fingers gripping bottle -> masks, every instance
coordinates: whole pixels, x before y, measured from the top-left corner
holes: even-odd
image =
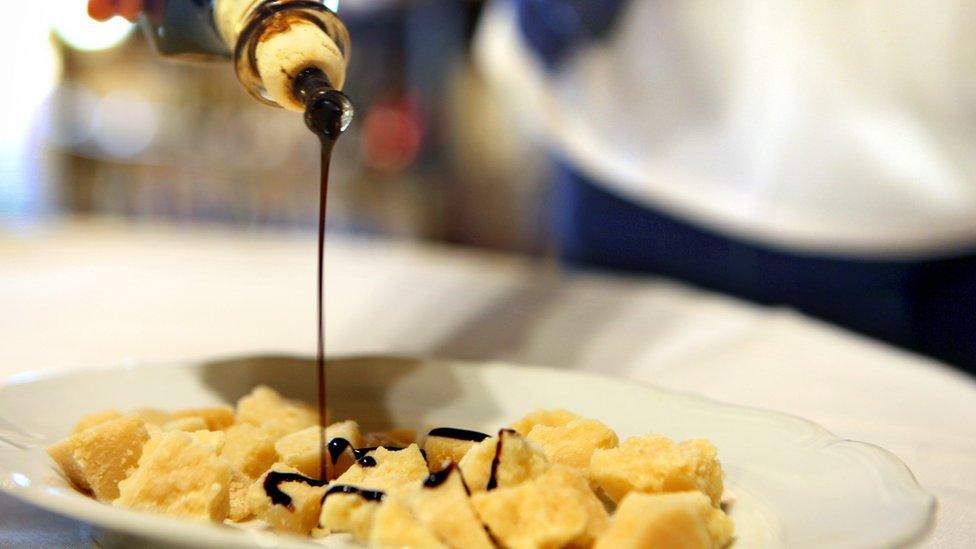
[[[248,92],[261,102],[296,111],[305,111],[306,104],[294,92],[296,78],[311,71],[320,72],[333,89],[342,90],[350,49],[349,33],[340,18],[320,0],[148,0],[140,22],[149,40],[163,57],[194,60],[232,59],[238,78]]]

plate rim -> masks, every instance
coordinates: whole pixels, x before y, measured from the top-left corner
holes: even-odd
[[[901,547],[915,545],[929,536],[934,528],[939,506],[938,498],[923,486],[905,462],[892,452],[874,443],[841,437],[819,424],[796,414],[754,406],[732,403],[690,391],[665,388],[641,379],[590,371],[501,360],[474,360],[430,357],[418,354],[356,353],[327,357],[327,363],[341,363],[366,360],[375,361],[392,360],[451,366],[469,370],[483,369],[488,367],[514,371],[527,369],[554,375],[625,382],[684,401],[770,417],[797,426],[816,437],[815,449],[836,445],[844,445],[855,449],[860,455],[869,457],[872,465],[894,466],[898,481],[914,498],[925,505],[926,518],[924,524],[915,530],[903,533],[890,541],[891,546]],[[246,539],[262,546],[269,546],[269,535],[275,539],[270,546],[315,546],[308,541],[271,533],[221,527],[166,517],[128,511],[123,515],[102,515],[84,505],[76,505],[68,499],[70,509],[62,509],[50,504],[50,500],[14,483],[0,482],[0,491],[18,500],[61,516],[84,522],[94,527],[152,536],[157,540],[167,524],[193,528],[198,536],[209,538],[209,544],[228,546]],[[32,383],[121,369],[127,371],[171,367],[196,369],[209,363],[229,362],[243,360],[311,360],[309,356],[293,353],[266,352],[262,353],[244,353],[169,360],[149,360],[127,359],[102,365],[63,369],[55,367],[35,369],[9,375],[0,380],[0,397],[6,391]],[[0,473],[8,475],[14,473],[0,466]],[[8,444],[0,438],[0,446]]]

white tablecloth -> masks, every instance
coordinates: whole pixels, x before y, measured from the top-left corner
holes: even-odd
[[[731,402],[786,411],[813,420],[841,436],[876,443],[900,456],[941,503],[935,528],[923,544],[932,547],[970,547],[976,539],[976,382],[938,363],[857,337],[786,310],[759,307],[657,279],[562,273],[548,265],[519,258],[449,248],[336,237],[327,243],[327,347],[329,354],[388,353],[471,359],[495,359],[596,371],[638,379]],[[65,369],[138,359],[157,361],[270,351],[310,354],[314,351],[314,235],[84,221],[0,232],[0,377],[31,369]],[[85,527],[0,496],[0,545],[61,546],[89,543]]]

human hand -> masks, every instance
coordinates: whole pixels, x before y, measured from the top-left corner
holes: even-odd
[[[89,0],[88,5],[88,14],[94,19],[100,21],[105,21],[116,15],[120,15],[130,21],[134,21],[142,10],[144,2],[143,0]]]

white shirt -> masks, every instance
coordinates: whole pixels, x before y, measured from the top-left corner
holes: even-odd
[[[657,208],[715,232],[794,251],[865,256],[914,258],[976,250],[976,2],[893,0],[748,0],[721,2],[702,0],[631,0],[607,40],[586,46],[550,74],[522,42],[511,5],[498,1],[487,10],[476,44],[476,56],[490,79],[549,145],[595,180],[634,201]]]

